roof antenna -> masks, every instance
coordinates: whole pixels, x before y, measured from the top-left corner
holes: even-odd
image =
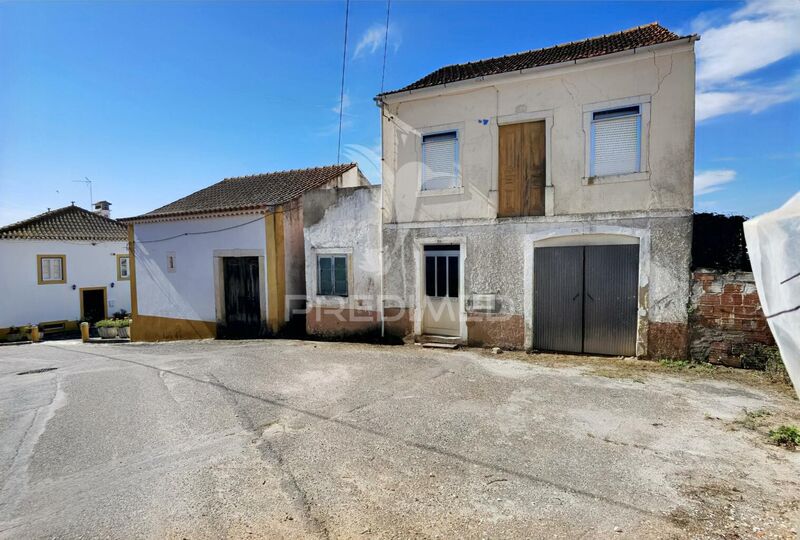
[[[82,180],[75,180],[72,182],[77,182],[86,184],[88,186],[90,195],[90,203],[88,209],[91,210],[93,205],[92,183],[92,181],[87,177],[83,177],[86,179]],[[74,201],[73,204],[74,206]]]

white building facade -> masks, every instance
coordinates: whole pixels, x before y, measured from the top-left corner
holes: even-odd
[[[44,333],[75,330],[82,319],[92,322],[106,318],[121,310],[130,312],[130,259],[128,253],[126,228],[117,222],[75,206],[70,205],[0,229],[0,337],[8,333],[10,328],[37,324]]]

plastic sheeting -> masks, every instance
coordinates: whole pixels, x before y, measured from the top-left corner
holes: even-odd
[[[757,217],[744,223],[745,238],[760,301],[767,320],[795,389],[800,398],[800,191],[781,208]]]

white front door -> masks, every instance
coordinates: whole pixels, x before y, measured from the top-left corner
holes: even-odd
[[[424,247],[424,255],[425,261],[424,268],[423,321],[423,334],[460,337],[460,304],[459,293],[461,276],[459,260],[460,256],[460,248],[456,245],[433,245]]]

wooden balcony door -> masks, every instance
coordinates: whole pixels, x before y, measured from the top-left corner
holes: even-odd
[[[530,216],[545,215],[545,136],[545,121],[539,121],[499,126],[499,170],[498,217]]]

